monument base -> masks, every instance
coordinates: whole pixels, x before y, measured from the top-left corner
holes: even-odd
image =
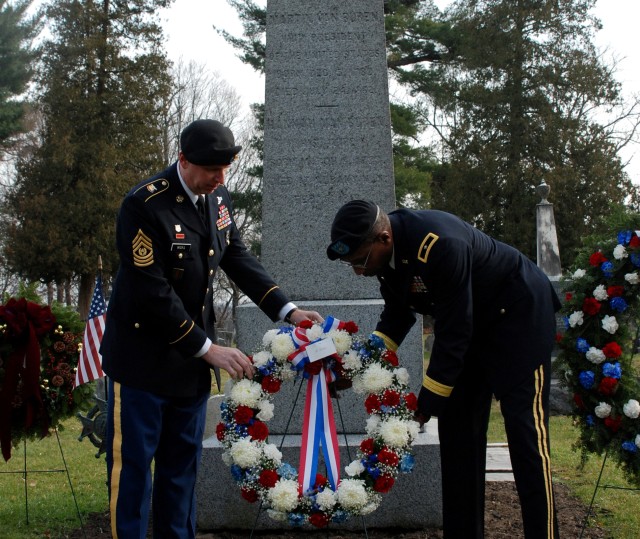
[[[416,462],[414,470],[408,474],[400,474],[390,492],[382,495],[382,502],[376,511],[364,517],[364,522],[368,528],[422,529],[428,527],[442,527],[441,477],[439,447],[437,432],[427,424],[426,432],[421,432],[412,447]],[[223,447],[214,436],[203,441],[203,455],[196,488],[197,510],[197,527],[200,532],[219,530],[261,530],[286,529],[286,525],[271,519],[265,512],[260,512],[260,503],[252,504],[241,498],[240,490],[232,478],[230,468],[222,462]],[[347,435],[347,441],[339,434],[340,455],[342,467],[355,459],[357,448],[364,435]],[[297,435],[286,435],[282,446],[283,460],[298,468],[298,463],[301,437]],[[363,519],[358,516],[340,524],[331,525],[330,529],[342,529],[357,530],[363,528]],[[269,441],[280,447],[282,435],[269,436]]]

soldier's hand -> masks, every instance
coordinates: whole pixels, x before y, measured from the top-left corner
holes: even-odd
[[[313,322],[321,323],[325,321],[322,316],[318,312],[314,311],[308,311],[300,309],[296,309],[290,316],[290,320],[292,324],[296,325],[305,320],[309,320]]]
[[[241,379],[244,375],[248,378],[253,378],[254,368],[249,358],[242,352],[239,349],[212,344],[207,351],[202,357],[209,365],[221,368],[228,372],[233,379]]]

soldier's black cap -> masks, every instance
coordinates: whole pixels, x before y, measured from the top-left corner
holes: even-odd
[[[234,136],[230,129],[217,120],[201,119],[191,123],[183,129],[180,138],[180,147],[187,161],[200,166],[223,165],[223,166],[231,164],[241,150],[241,146],[235,145]]]
[[[379,215],[380,209],[375,203],[363,200],[352,200],[341,207],[336,214],[333,221],[331,229],[331,242],[327,249],[327,255],[329,259],[333,260],[347,256],[355,252],[369,236]]]

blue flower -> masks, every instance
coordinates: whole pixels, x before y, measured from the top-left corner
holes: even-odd
[[[244,473],[241,467],[234,463],[231,467],[231,474],[233,478],[236,482],[241,482],[244,478]]]
[[[622,443],[622,449],[623,449],[631,453],[635,453],[638,451],[638,447],[636,446],[635,442],[631,441],[626,441]]]
[[[608,262],[605,262],[601,265],[601,269],[605,277],[608,278],[612,277],[614,268],[613,264],[611,262],[607,261]]]
[[[632,237],[632,231],[630,230],[624,230],[626,231],[622,231],[618,232],[617,236],[617,240],[619,244],[624,245],[628,245]]]
[[[564,316],[563,315],[562,320],[564,324],[565,329],[569,329],[570,325],[569,321],[569,317],[568,316]]]
[[[579,375],[579,381],[581,385],[584,389],[589,389],[593,386],[595,378],[595,374],[591,371],[582,371]]]
[[[616,362],[617,363],[604,363],[603,368],[602,366],[603,375],[607,377],[615,378],[616,379],[620,379],[622,373],[620,363]]]
[[[382,349],[385,348],[384,342],[382,338],[380,336],[373,334],[372,333],[369,337],[369,344],[373,347],[378,349]]]
[[[588,415],[586,418],[586,423],[589,427],[593,427],[595,425],[595,421],[593,416],[592,415]]]
[[[631,253],[629,258],[634,266],[639,267],[640,267],[640,253],[634,252],[635,253]]]
[[[296,469],[287,463],[282,463],[277,469],[278,475],[284,479],[295,479],[297,474]]]
[[[585,353],[589,350],[590,346],[586,340],[587,339],[579,338],[576,341],[576,348],[578,352]]]
[[[342,523],[346,521],[349,517],[348,513],[342,510],[336,510],[331,518],[332,522],[338,523]]]
[[[288,516],[288,523],[292,526],[302,526],[305,522],[305,515],[300,513],[289,513]]]
[[[621,297],[615,297],[610,300],[610,305],[612,309],[620,313],[624,312],[627,309],[628,305],[626,301]]]
[[[404,454],[400,462],[399,468],[402,473],[410,473],[413,469],[415,465],[415,457],[411,454]]]

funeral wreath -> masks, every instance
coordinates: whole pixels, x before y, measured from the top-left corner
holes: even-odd
[[[329,316],[323,324],[305,322],[295,327],[288,326],[268,331],[263,338],[263,348],[251,357],[256,370],[254,378],[231,382],[225,389],[226,398],[221,405],[222,419],[216,430],[217,437],[225,449],[223,457],[240,489],[241,496],[249,502],[260,502],[272,518],[296,526],[307,524],[322,528],[331,523],[340,523],[355,515],[364,515],[378,508],[382,495],[391,489],[399,473],[411,472],[415,464],[411,446],[419,430],[419,424],[412,419],[417,406],[416,396],[407,390],[409,379],[407,370],[399,366],[397,354],[385,348],[383,340],[374,335],[365,338],[357,335],[358,327],[352,322],[343,322]],[[269,442],[267,422],[274,416],[273,396],[280,390],[282,383],[301,378],[307,380],[307,396],[299,470],[283,460],[279,448]],[[337,379],[348,380],[356,393],[362,395],[367,412],[366,433],[357,450],[357,458],[345,467],[347,478],[340,479],[338,446],[329,391],[330,384]],[[327,470],[326,475],[317,473],[317,453],[321,445]]]
[[[588,453],[612,455],[632,482],[640,485],[640,386],[638,382],[638,372],[634,372],[633,359],[638,337],[640,274],[640,238],[637,231],[623,230],[614,238],[592,251],[582,267],[578,267],[564,283],[566,293],[563,311],[566,330],[559,340],[561,351],[559,359],[564,379],[573,395],[574,414],[580,429],[579,447],[585,458]]]

